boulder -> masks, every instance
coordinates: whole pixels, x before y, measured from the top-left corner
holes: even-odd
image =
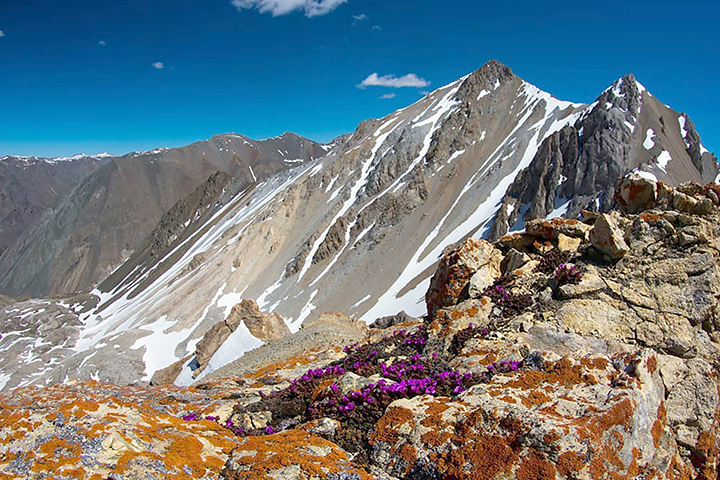
[[[501,271],[505,274],[511,273],[517,269],[520,268],[531,260],[530,256],[513,248],[511,248],[505,256],[501,264]]]
[[[257,338],[266,342],[282,338],[291,333],[281,316],[275,313],[264,314],[260,310],[257,304],[254,300],[250,300],[244,299],[233,307],[225,322],[232,331],[236,329],[240,322],[244,322],[251,334]]]
[[[198,368],[192,373],[195,378],[203,371],[214,354],[238,327],[242,321],[253,336],[266,342],[279,339],[291,334],[282,317],[275,313],[263,314],[254,300],[245,299],[234,306],[226,319],[210,328],[198,343],[196,347],[196,357]]]
[[[466,290],[473,274],[485,266],[487,275],[500,275],[500,263],[503,255],[490,242],[469,238],[458,246],[447,249],[439,262],[438,267],[431,280],[429,289],[426,295],[427,312],[432,319],[438,309],[457,304]]]
[[[627,213],[634,214],[654,207],[658,199],[658,189],[657,182],[635,173],[631,173],[623,178],[616,188],[615,199],[620,208]]]
[[[610,215],[605,214],[601,214],[595,222],[589,235],[590,243],[600,252],[609,256],[612,260],[617,260],[621,258],[630,250],[625,240],[623,234]]]
[[[574,219],[568,219],[560,217],[551,219],[534,219],[527,222],[526,227],[527,233],[546,240],[555,240],[561,234],[571,237],[584,239],[592,227],[584,223]]]

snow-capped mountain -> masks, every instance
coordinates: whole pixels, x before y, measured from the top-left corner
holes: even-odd
[[[89,293],[61,301],[31,301],[6,308],[0,316],[3,332],[0,386],[63,381],[68,378],[95,378],[124,383],[150,379],[156,371],[176,363],[180,385],[197,380],[263,343],[241,322],[216,350],[200,375],[194,374],[196,345],[213,326],[226,319],[240,299],[255,299],[262,311],[280,314],[292,332],[323,311],[339,310],[367,321],[404,310],[414,316],[425,313],[424,296],[442,250],[470,236],[490,238],[524,226],[525,220],[539,216],[575,215],[581,208],[607,209],[613,188],[623,173],[636,169],[672,184],[692,180],[714,180],[718,174],[717,160],[703,148],[689,119],[656,101],[631,75],[621,78],[590,105],[561,101],[517,77],[507,66],[491,61],[478,70],[381,119],[364,121],[353,134],[339,138],[324,156],[251,182],[216,175],[164,216],[148,239],[113,274]]]
[[[160,148],[150,151],[133,153],[120,157],[105,157],[101,168],[86,178],[70,193],[44,212],[31,227],[27,225],[22,235],[0,259],[0,293],[12,296],[29,296],[38,297],[76,292],[88,288],[102,280],[136,250],[166,212],[176,203],[184,198],[216,171],[222,171],[250,183],[325,154],[323,146],[294,134],[286,134],[258,142],[237,134],[217,135],[208,140],[173,149]],[[54,162],[57,166],[77,164],[81,159],[65,162]]]

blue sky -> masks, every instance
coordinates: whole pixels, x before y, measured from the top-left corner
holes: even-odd
[[[717,1],[593,2],[556,2],[451,0],[436,1],[350,0],[154,0],[111,2],[80,0],[0,0],[0,154],[55,156],[108,151],[117,154],[163,146],[179,146],[223,132],[238,132],[259,139],[290,131],[324,142],[340,134],[353,131],[361,120],[385,115],[419,99],[423,91],[432,90],[474,70],[492,58],[507,64],[521,77],[563,100],[590,102],[617,78],[631,71],[658,99],[691,116],[708,150],[720,152],[719,110],[720,62],[717,37],[720,7]],[[374,72],[380,86],[357,87]]]

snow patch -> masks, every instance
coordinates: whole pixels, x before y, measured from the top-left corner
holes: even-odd
[[[666,168],[670,160],[672,160],[671,156],[669,152],[665,150],[663,150],[659,156],[658,156],[656,161],[658,166],[663,172],[667,173]]]
[[[649,172],[644,171],[637,169],[636,169],[632,172],[644,179],[654,181],[652,182],[656,182],[658,181],[657,177],[653,174]]]
[[[165,332],[176,325],[174,321],[168,321],[166,316],[162,315],[157,321],[142,326],[140,330],[146,330],[151,332],[150,334],[137,340],[130,348],[136,350],[145,347],[146,350],[143,357],[146,366],[144,380],[149,381],[154,373],[178,361],[180,358],[175,355],[175,348],[168,347],[177,345],[186,339],[191,332],[192,328],[173,332]]]
[[[651,150],[654,146],[654,143],[653,138],[655,134],[652,128],[649,128],[646,133],[646,137],[643,143],[643,147],[647,150]]]
[[[367,295],[357,302],[350,307],[351,310],[357,307],[366,301],[371,298],[371,295],[369,294]],[[0,386],[0,390],[2,389]]]

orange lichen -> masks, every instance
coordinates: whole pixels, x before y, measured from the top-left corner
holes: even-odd
[[[516,473],[517,480],[554,480],[556,477],[556,470],[553,464],[548,461],[537,451],[532,451],[528,456],[524,458]]]
[[[576,451],[566,451],[559,455],[557,463],[557,468],[561,475],[569,477],[574,473],[580,471],[584,466],[583,458]]]
[[[509,473],[518,459],[517,453],[513,450],[505,438],[498,436],[477,436],[469,438],[459,448],[451,450],[445,457],[437,459],[438,469],[444,472],[445,478],[450,478],[474,480],[490,480],[504,473]]]
[[[525,395],[520,397],[523,404],[528,407],[538,406],[547,403],[551,402],[553,399],[549,396],[538,390],[534,390]]]
[[[656,371],[657,367],[657,359],[655,355],[650,355],[646,361],[646,366],[649,372],[649,373],[653,374]]]
[[[233,458],[233,463],[237,466],[231,472],[227,472],[226,478],[231,479],[255,480],[268,479],[269,473],[286,467],[297,466],[309,477],[317,477],[324,478],[330,473],[342,471],[358,474],[363,480],[371,478],[366,471],[349,463],[347,456],[337,445],[301,430],[295,429],[272,435],[246,437],[236,449]]]
[[[593,385],[598,383],[596,378],[584,372],[584,367],[580,364],[573,364],[570,359],[565,357],[552,364],[547,366],[546,371],[541,371],[533,370],[520,372],[514,379],[505,384],[505,388],[518,388],[524,390],[534,390],[540,387],[541,384],[546,383],[570,387],[574,385],[579,385],[586,384]]]
[[[651,432],[652,433],[653,441],[655,448],[659,447],[661,437],[663,433],[667,414],[664,404],[664,401],[661,401],[657,413],[657,418],[653,425]]]
[[[397,406],[390,406],[377,423],[374,429],[370,434],[368,439],[371,444],[382,442],[393,444],[397,441],[398,437],[397,431],[404,425],[412,421],[413,416],[412,411],[406,408]]]

